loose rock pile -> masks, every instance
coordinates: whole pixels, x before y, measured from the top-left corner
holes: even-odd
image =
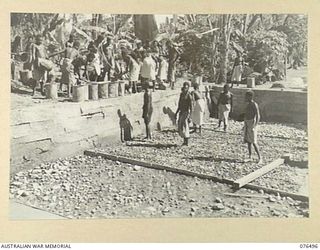
[[[258,192],[241,189],[236,194],[253,194],[251,198],[224,195],[233,191],[230,186],[210,181],[181,175],[103,159],[99,157],[90,157],[81,155],[42,164],[32,169],[19,172],[12,176],[10,183],[10,197],[23,203],[32,206],[70,218],[121,218],[144,217],[245,217],[249,216],[260,217],[308,217],[308,203],[297,201],[278,195],[265,195],[262,191]],[[230,133],[225,133],[218,131],[212,131],[213,126],[209,125],[202,135],[193,134],[190,147],[180,147],[181,140],[175,131],[154,132],[153,141],[135,141],[131,144],[104,149],[108,152],[124,156],[210,174],[222,177],[229,177],[236,178],[254,170],[257,166],[251,163],[242,164],[242,157],[246,151],[245,146],[240,146],[241,138],[236,132],[240,124],[234,123],[230,128]],[[307,147],[306,133],[302,130],[290,127],[284,132],[286,126],[282,125],[281,130],[284,136],[291,137],[295,134],[304,140],[298,141],[264,137],[260,144],[266,163],[281,155],[286,151],[302,158],[307,153],[303,148]],[[285,165],[254,181],[258,184],[292,192],[299,189],[299,185],[293,176],[300,174],[297,169]],[[263,124],[260,129],[267,134],[278,138],[277,129],[268,124]]]
[[[227,192],[231,192],[231,188],[226,185],[196,178],[184,176],[164,171],[142,168],[138,168],[133,165],[118,163],[98,158],[93,158],[85,156],[76,156],[66,159],[44,164],[31,170],[18,173],[12,177],[10,188],[11,197],[25,204],[29,205],[70,218],[124,218],[147,217],[243,217],[250,216],[269,217],[273,216],[284,217],[300,217],[307,216],[308,209],[302,207],[308,205],[288,198],[277,200],[277,196],[267,196],[271,199],[259,198],[230,197],[223,194]],[[243,189],[237,193],[253,193],[257,195],[260,193]],[[272,210],[280,211],[275,215]]]

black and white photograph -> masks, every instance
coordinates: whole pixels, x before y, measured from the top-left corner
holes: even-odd
[[[36,13],[10,12],[11,63],[10,124],[10,151],[9,218],[13,220],[176,218],[309,218],[308,159],[308,14],[157,14]]]

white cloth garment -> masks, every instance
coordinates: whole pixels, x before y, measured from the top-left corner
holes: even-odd
[[[205,108],[205,102],[203,98],[196,100],[195,103],[194,108],[192,113],[191,118],[194,124],[201,126],[203,124],[203,120]]]
[[[154,60],[153,60],[150,55],[149,57],[144,58],[143,63],[141,69],[141,76],[144,78],[151,80],[155,80],[156,78],[156,64]]]

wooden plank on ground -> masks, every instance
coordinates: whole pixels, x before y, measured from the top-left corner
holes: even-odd
[[[270,196],[262,195],[246,194],[229,193],[228,193],[224,193],[224,195],[235,197],[244,198],[267,198]]]
[[[234,184],[235,188],[240,188],[244,186],[250,182],[258,178],[274,169],[285,162],[283,158],[279,158],[257,170],[235,181],[234,180]]]
[[[303,168],[308,168],[308,160],[306,159],[300,161],[292,160],[293,156],[290,154],[286,154],[281,157],[285,160],[285,163],[289,165],[289,166]]]
[[[279,195],[278,194],[282,197],[289,197],[293,199],[305,202],[308,202],[309,200],[308,196],[302,195],[303,194],[292,193],[280,190],[264,187],[252,184],[248,184],[243,187],[245,188],[257,191],[262,190],[266,193],[275,195]]]
[[[161,164],[150,163],[138,160],[134,160],[129,158],[124,157],[120,157],[99,151],[91,150],[85,150],[84,153],[85,155],[93,157],[97,157],[99,156],[109,160],[118,161],[135,165],[138,165],[143,167],[166,171],[193,177],[198,177],[196,178],[211,180],[216,182],[223,183],[229,185],[234,185],[234,181],[229,179],[221,178],[210,175],[202,174],[187,170],[171,167],[166,166]],[[274,189],[268,188],[261,186],[251,184],[247,184],[243,187],[248,189],[258,191],[262,190],[266,193],[277,195],[279,194],[283,197],[290,197],[297,200],[308,202],[309,198],[306,196]]]
[[[107,153],[91,150],[85,150],[84,153],[85,155],[93,157],[101,156],[102,157],[110,160],[117,161],[134,165],[138,165],[143,167],[166,171],[193,177],[196,177],[202,179],[206,179],[226,184],[233,184],[232,180],[226,179],[222,179],[214,176],[203,174],[198,173],[191,171],[167,166],[160,164],[150,163],[125,157],[112,155]]]

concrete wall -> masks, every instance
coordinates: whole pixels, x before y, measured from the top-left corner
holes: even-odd
[[[145,129],[142,115],[143,93],[139,93],[133,95],[107,99],[101,99],[97,101],[89,101],[81,103],[63,102],[50,102],[17,109],[11,110],[11,170],[13,173],[16,169],[27,168],[38,161],[55,159],[80,153],[85,149],[110,143],[120,142],[120,131],[118,110],[127,117],[133,128],[133,135],[144,133]],[[154,130],[160,125],[162,127],[169,126],[173,124],[175,110],[177,106],[179,91],[157,91],[153,93],[153,104],[154,110],[151,124]]]
[[[120,131],[118,110],[125,114],[133,127],[133,135],[144,133],[144,126],[142,114],[143,93],[133,95],[80,103],[64,102],[48,102],[11,110],[11,172],[30,167],[34,164],[43,161],[51,160],[80,153],[85,149],[110,143],[120,143]],[[255,98],[260,107],[262,120],[274,122],[307,123],[307,93],[294,91],[264,90],[255,90]],[[164,127],[172,125],[180,90],[157,91],[153,93],[153,103],[154,111],[152,121],[152,126],[155,130],[159,126]],[[240,114],[244,108],[244,96],[246,89],[239,89],[235,88],[231,90],[234,95],[235,113]],[[216,98],[219,94],[222,87],[214,87]]]
[[[289,123],[302,123],[306,125],[307,121],[308,111],[307,92],[300,91],[296,90],[284,90],[284,91],[277,89],[252,89],[255,95],[254,99],[258,104],[260,109],[262,121],[272,122]],[[243,88],[234,88],[230,90],[234,96],[234,113],[237,115],[243,112],[246,104],[245,101],[245,92],[249,89]],[[222,87],[214,86],[214,96],[218,99],[219,93],[222,91]]]

